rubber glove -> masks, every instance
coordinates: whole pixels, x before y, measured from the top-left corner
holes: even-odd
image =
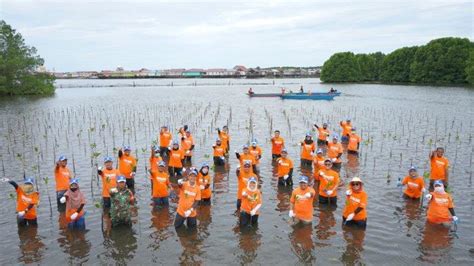
[[[430,194],[428,194],[425,196],[426,200],[430,201],[432,199],[432,195]]]
[[[354,218],[355,214],[353,213],[351,213],[351,215],[350,213],[346,219],[346,221],[350,221]]]
[[[349,196],[353,193],[352,192],[351,190],[346,190],[346,195]]]
[[[26,212],[24,211],[20,211],[19,213],[18,211],[18,216],[19,218],[23,218]]]
[[[71,220],[75,220],[78,216],[78,213],[76,212],[74,213],[70,216]]]
[[[329,196],[333,194],[333,190],[326,190],[327,195]]]
[[[304,197],[307,199],[311,198],[311,193],[310,192],[306,192],[308,193],[304,194]]]
[[[459,220],[460,219],[456,216],[452,216],[452,219],[453,223],[457,224]]]
[[[200,185],[200,189],[203,190],[205,189],[205,186],[204,185]]]
[[[284,180],[287,180],[289,177],[289,175],[284,175],[283,179],[284,177]]]
[[[60,203],[64,204],[66,202],[66,198],[64,196],[60,198]]]
[[[117,193],[118,192],[117,188],[111,188],[110,191],[112,193]]]
[[[192,208],[184,212],[184,214],[186,218],[190,216],[192,212],[193,209]]]
[[[178,185],[182,185],[184,183],[183,179],[178,179]]]
[[[290,210],[289,213],[289,217],[291,218],[295,217],[294,211],[292,210]]]
[[[337,158],[332,158],[331,160],[333,163],[337,161]]]

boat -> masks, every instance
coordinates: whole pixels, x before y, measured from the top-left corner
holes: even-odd
[[[246,94],[250,97],[281,97],[282,94],[280,93],[248,93]]]
[[[300,92],[296,93],[287,93],[279,96],[283,99],[305,100],[333,100],[335,96],[340,96],[341,94],[340,92],[336,92],[330,93],[331,92],[323,93],[319,92],[309,93],[303,93]]]

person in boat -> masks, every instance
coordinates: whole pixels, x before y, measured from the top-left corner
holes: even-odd
[[[313,201],[316,194],[314,189],[308,185],[308,177],[302,175],[299,179],[299,187],[293,190],[292,194],[290,198],[290,206],[289,217],[292,218],[295,224],[301,223],[304,224],[311,224],[313,217]]]
[[[57,208],[58,212],[64,212],[66,207],[66,205],[60,202],[60,200],[63,196],[65,192],[69,189],[69,183],[70,181],[73,177],[72,173],[68,167],[67,166],[67,160],[66,156],[63,155],[59,156],[59,157],[55,167],[54,174],[55,176],[56,190]]]
[[[121,175],[117,177],[117,187],[110,189],[111,208],[110,212],[112,224],[113,228],[114,227],[121,225],[131,226],[131,207],[134,202],[134,197],[132,192],[126,185],[126,177]]]
[[[14,181],[7,178],[3,178],[2,180],[9,183],[15,188],[17,195],[17,205],[16,209],[17,215],[17,222],[19,227],[28,226],[37,226],[37,220],[36,207],[39,202],[39,192],[35,191],[33,178],[25,178],[25,179],[22,185],[19,185]]]
[[[455,213],[453,201],[450,194],[446,192],[444,188],[444,184],[442,180],[435,180],[433,186],[434,184],[434,191],[426,195],[426,199],[428,200],[427,220],[429,223],[440,224],[444,225],[449,226],[450,222],[456,224],[459,220]]]
[[[249,88],[248,93],[249,95],[253,95],[254,93],[252,88]]]
[[[84,214],[85,216],[84,208],[86,201],[84,194],[80,191],[79,186],[79,180],[75,178],[70,181],[69,189],[65,192],[64,196],[60,200],[61,202],[66,204],[66,220],[68,223],[68,229],[74,229],[85,230],[85,221]]]
[[[336,90],[332,87],[331,88],[329,92],[330,93],[335,93],[338,91]]]
[[[304,90],[302,85],[300,88],[300,92],[303,93],[304,93]]]
[[[286,89],[285,88],[281,88],[281,93],[282,95],[285,94]]]

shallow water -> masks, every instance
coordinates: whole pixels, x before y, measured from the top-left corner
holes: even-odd
[[[277,92],[282,85],[296,91],[300,86],[326,92],[332,85],[320,84],[318,79],[240,80],[59,80],[56,96],[48,98],[0,98],[2,175],[19,181],[24,173],[38,177],[41,196],[38,229],[17,230],[12,187],[6,183],[0,183],[0,190],[4,204],[0,206],[1,264],[117,263],[160,264],[194,263],[217,264],[291,264],[299,263],[352,264],[472,264],[474,260],[474,238],[472,173],[474,98],[474,90],[464,88],[370,85],[333,85],[344,94],[333,101],[295,101],[270,98],[249,98],[244,94],[251,85],[255,92]],[[211,207],[200,208],[197,233],[176,232],[173,226],[176,203],[172,203],[168,211],[153,211],[149,205],[150,186],[144,170],[148,165],[149,148],[163,123],[176,129],[183,124],[189,124],[196,140],[195,165],[211,160],[211,146],[216,137],[215,129],[229,123],[232,140],[231,152],[256,137],[264,152],[261,162],[262,191],[264,200],[257,230],[240,232],[234,215],[236,187],[235,166],[238,162],[232,154],[228,168],[212,171],[214,192]],[[339,121],[350,117],[363,139],[360,158],[343,155],[338,208],[330,210],[315,203],[314,221],[311,227],[293,228],[288,223],[289,191],[277,189],[270,153],[270,131],[280,129],[299,174],[299,143],[314,122],[328,121],[331,129],[340,133]],[[136,150],[139,159],[137,175],[138,207],[132,229],[102,227],[101,211],[93,205],[99,201],[100,190],[97,186],[94,163],[123,144],[129,144]],[[436,145],[446,146],[446,155],[451,162],[450,185],[460,223],[456,234],[447,229],[425,225],[425,208],[421,209],[418,203],[403,200],[395,181],[405,175],[410,164],[418,165],[421,173],[428,170],[428,152]],[[53,169],[55,158],[60,154],[68,155],[71,170],[74,157],[75,170],[87,199],[86,232],[70,232],[63,230],[56,210]],[[354,174],[362,177],[369,197],[367,230],[363,231],[341,227],[345,185]],[[43,178],[47,176],[51,179],[47,186]],[[49,193],[52,203],[52,212],[48,200]],[[100,152],[96,159],[92,154]]]

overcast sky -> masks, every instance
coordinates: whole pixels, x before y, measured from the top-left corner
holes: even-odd
[[[46,68],[59,71],[115,69],[118,65],[128,69],[148,68],[152,69],[175,68],[212,68],[217,67],[230,68],[237,64],[253,67],[281,66],[285,65],[302,66],[321,66],[334,52],[351,51],[358,53],[381,51],[385,53],[404,46],[422,45],[434,38],[450,36],[467,37],[473,40],[473,1],[408,1],[404,0],[396,1],[289,1],[210,1],[197,3],[197,1],[84,1],[74,0],[50,1],[0,0],[0,17],[19,31],[26,40],[27,44],[35,46],[46,62]]]

